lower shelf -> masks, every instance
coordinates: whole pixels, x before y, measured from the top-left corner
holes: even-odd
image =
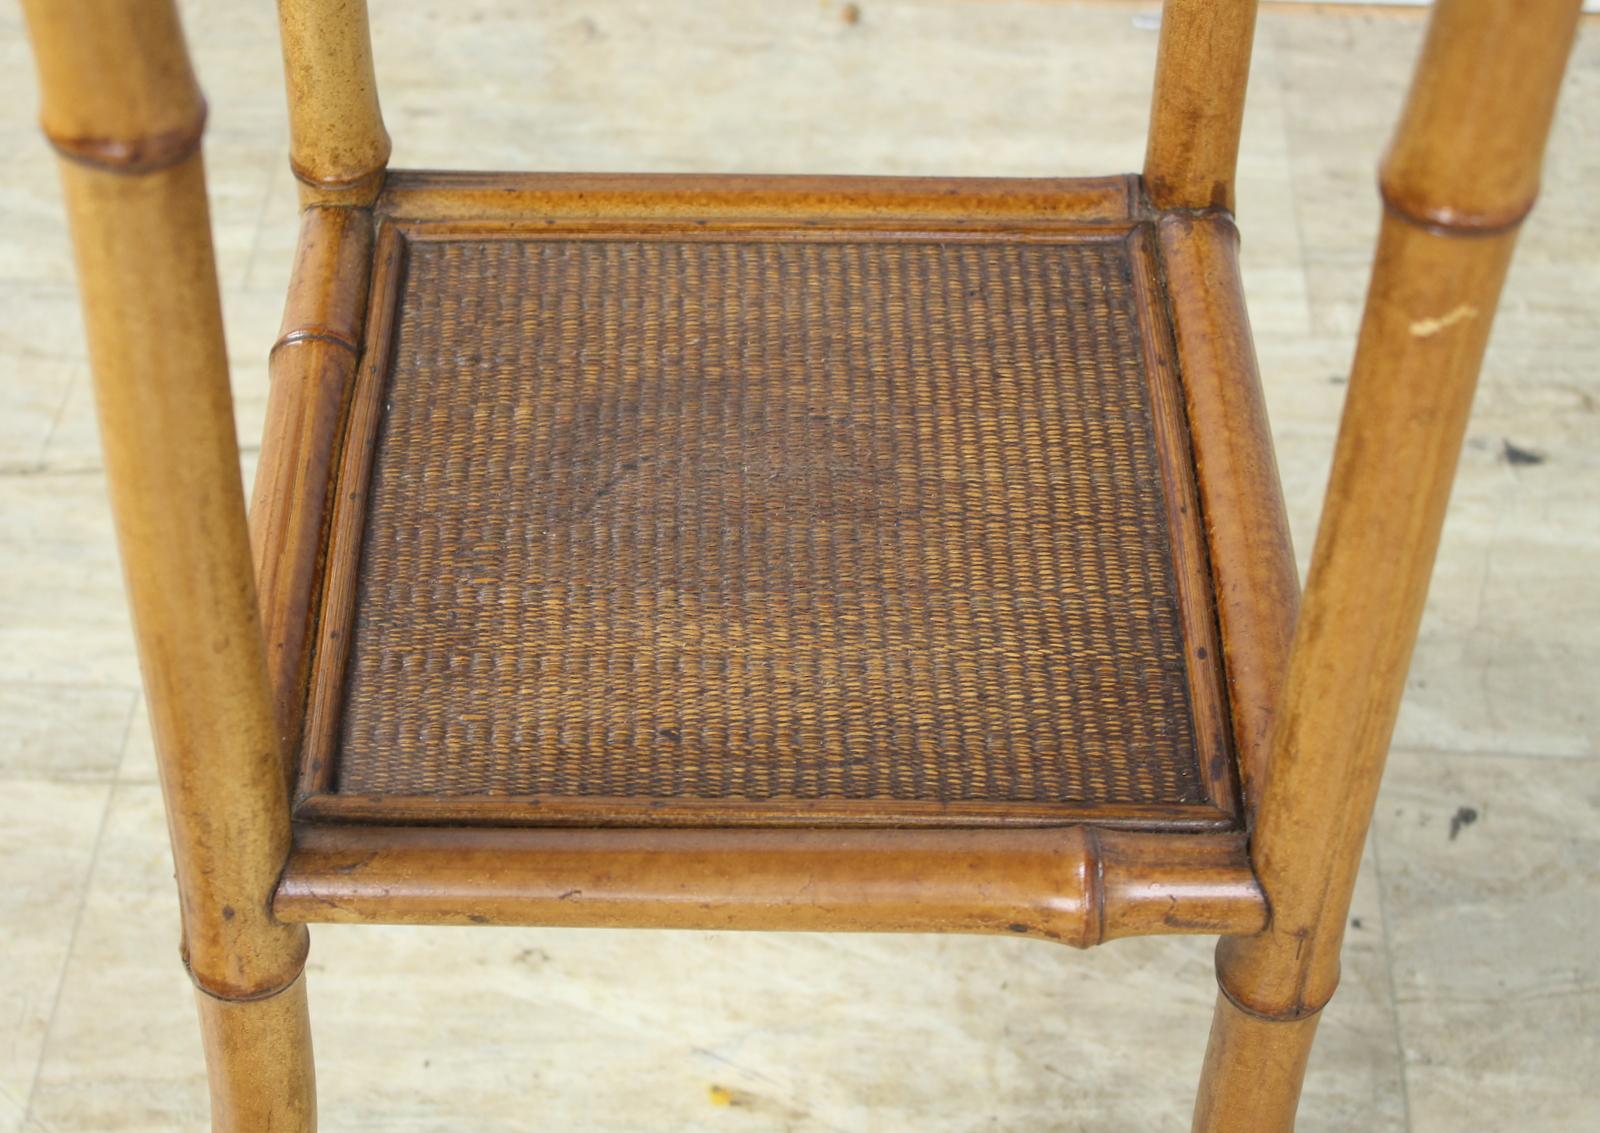
[[[1076,944],[1156,932],[1255,933],[1266,920],[1243,832],[1293,617],[1294,574],[1238,284],[1229,217],[1149,213],[1132,178],[1074,182],[399,174],[372,210],[309,209],[275,376],[253,518],[281,729],[298,765],[295,845],[274,905],[284,920],[1018,933]]]
[[[1191,459],[1151,229],[1126,217],[933,217],[912,212],[754,218],[734,210],[687,216],[472,215],[457,199],[437,218],[380,215],[367,335],[346,423],[311,684],[302,816],[547,824],[1102,824],[1178,828],[1229,827],[1234,789]]]

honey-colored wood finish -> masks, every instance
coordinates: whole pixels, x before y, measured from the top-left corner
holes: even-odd
[[[1290,1131],[1319,1014],[1335,988],[1344,921],[1421,610],[1476,376],[1520,220],[1530,208],[1578,0],[1439,0],[1406,110],[1380,180],[1387,211],[1307,591],[1301,604],[1240,285],[1231,207],[1255,4],[1167,0],[1144,177],[1050,180],[389,173],[363,1],[279,0],[295,166],[306,207],[282,334],[270,357],[273,386],[250,525],[245,521],[199,147],[204,112],[171,0],[23,0],[39,63],[45,132],[57,151],[75,244],[113,506],[166,798],[183,919],[183,957],[196,985],[218,1133],[314,1130],[316,1108],[304,968],[310,922],[1000,933],[1088,946],[1126,935],[1219,934],[1217,1006],[1193,1123],[1199,1133]],[[570,239],[767,241],[856,240],[1040,246],[1065,240],[1131,250],[1126,281],[1149,318],[1138,326],[1173,555],[1191,584],[1181,597],[1185,687],[1195,693],[1208,801],[1088,818],[1033,810],[867,809],[850,821],[792,806],[691,806],[662,826],[613,799],[529,822],[530,801],[340,794],[324,730],[339,704],[342,669],[318,683],[319,654],[342,651],[366,491],[360,472],[384,407],[377,379],[399,322],[394,295],[408,248],[472,239],[531,242],[552,229]]]
[[[1267,932],[1220,943],[1217,975],[1227,1002],[1216,1016],[1194,1127],[1197,1132],[1290,1129],[1313,1028],[1305,1025],[1332,997],[1350,898],[1414,644],[1477,376],[1520,219],[1528,210],[1580,6],[1573,0],[1518,5],[1499,0],[1439,0],[1411,95],[1381,177],[1388,202],[1321,520],[1274,730],[1250,851],[1273,912]],[[1263,1119],[1224,1101],[1255,1094]],[[1480,174],[1478,158],[1499,157],[1495,171]]]
[[[1560,85],[1581,8],[1568,0],[1516,4],[1487,0],[1460,0],[1438,6],[1418,62],[1415,80],[1381,172],[1380,186],[1387,209],[1422,226],[1460,232],[1491,232],[1516,226],[1531,210],[1537,197],[1542,160]]]
[[[1158,209],[1234,209],[1235,177],[1257,6],[1256,0],[1164,0],[1143,181],[1151,203]]]
[[[290,1117],[311,1105],[310,1062],[296,1055],[301,1070],[264,1077],[257,1044],[226,1040],[240,1029],[298,1047],[281,1022],[305,1014],[299,978],[307,950],[307,932],[273,917],[270,904],[289,846],[288,806],[272,713],[247,531],[198,134],[201,103],[171,4],[160,0],[37,3],[24,6],[40,66],[44,122],[62,155],[60,171],[72,229],[110,491],[169,822],[182,912],[183,956],[209,1019],[223,1000],[233,1024],[205,1029],[213,1091],[220,1097],[257,1096],[276,1129],[310,1128]]]
[[[1142,337],[1151,393],[1173,559],[1178,563],[1178,603],[1185,641],[1184,664],[1195,724],[1198,753],[1208,784],[1209,799],[1236,825],[1241,813],[1239,763],[1231,735],[1222,685],[1223,659],[1216,622],[1215,589],[1200,521],[1199,487],[1196,482],[1191,423],[1184,409],[1170,308],[1160,274],[1156,235],[1151,224],[1141,224],[1130,233],[1134,291],[1142,303],[1164,310],[1168,319],[1147,321]]]
[[[269,900],[288,847],[287,811],[270,720],[253,574],[250,562],[202,169],[197,152],[152,171],[133,158],[92,166],[79,155],[64,159],[60,169],[72,225],[115,517],[175,842],[188,963],[198,982],[214,994],[247,997],[274,990],[293,979],[305,948],[303,931],[273,922]],[[167,121],[170,100],[197,106],[199,98],[173,82],[170,91],[141,84],[144,74],[97,70],[102,62],[77,35],[55,40],[61,6],[38,4],[27,8],[47,83],[62,75],[61,86],[45,88],[46,121],[61,120],[53,106],[72,97],[72,78],[122,89],[123,103],[151,106],[151,125]],[[119,155],[145,153],[136,121],[117,139]],[[154,0],[140,6],[157,26],[172,17],[167,5]],[[85,4],[110,19],[132,5]]]
[[[44,134],[62,157],[92,167],[134,173],[158,170],[181,162],[197,151],[207,109],[191,69],[177,12],[169,3],[29,3],[24,6],[33,43],[41,92],[40,122]]]
[[[238,1068],[235,1073],[209,1075],[212,1128],[227,1131],[287,1131],[291,1133],[313,1133],[316,1127],[316,1100],[311,1032],[304,973],[286,988],[266,998],[244,1001],[218,999],[196,988],[203,1044],[211,1064]]]
[[[197,156],[158,172],[130,176],[64,162],[62,175],[74,232],[113,507],[174,840],[187,961],[198,983],[217,996],[251,997],[282,987],[297,973],[306,946],[303,932],[273,922],[269,899],[288,849],[288,813],[271,716],[215,286],[201,166]]]
[[[380,188],[392,146],[381,116],[371,46],[366,0],[278,0],[279,24],[289,105],[292,169],[301,183],[304,204],[369,204]]]
[[[1303,1081],[1320,1013],[1293,1020],[1264,1019],[1241,1008],[1219,990],[1202,1073],[1202,1087],[1197,1098],[1193,1124],[1195,1129],[1235,1131],[1239,1133],[1270,1133],[1294,1128],[1299,1098],[1299,1084]]]
[[[286,755],[297,751],[305,700],[305,670],[337,442],[360,349],[372,245],[370,215],[361,209],[314,207],[305,211],[282,329],[269,359],[271,383],[261,461],[253,489],[251,531],[280,746]],[[294,779],[293,760],[285,759],[286,781]]]
[[[695,220],[715,215],[722,223],[770,221],[774,216],[805,217],[813,224],[872,220],[987,223],[1033,220],[1085,224],[1129,222],[1140,207],[1139,179],[1129,176],[1071,179],[889,177],[885,176],[641,174],[526,174],[396,170],[387,180],[376,210],[397,222],[463,221],[473,225],[547,217],[562,220]]]
[[[1231,722],[1247,815],[1252,815],[1267,777],[1271,728],[1287,664],[1299,594],[1299,583],[1239,274],[1236,229],[1225,212],[1166,215],[1158,225],[1184,387],[1208,544],[1217,616],[1221,628]]]
[[[1265,907],[1251,876],[1240,835],[1174,837],[1088,829],[966,831],[458,829],[307,826],[301,830],[274,908],[283,919],[341,923],[488,924],[814,931],[1011,933],[1085,947],[1127,935],[1257,931],[1265,922]]]

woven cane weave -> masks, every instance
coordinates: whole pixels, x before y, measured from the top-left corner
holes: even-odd
[[[1196,758],[1172,557],[1127,252],[1117,243],[734,239],[463,239],[410,244],[368,496],[333,789],[348,794],[661,800],[832,800],[1021,803],[1193,803],[1207,798]]]

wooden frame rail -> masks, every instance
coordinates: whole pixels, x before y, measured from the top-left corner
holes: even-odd
[[[285,920],[344,923],[488,924],[765,930],[1012,933],[1084,947],[1128,935],[1256,932],[1265,924],[1266,910],[1238,834],[1169,836],[1075,827],[1034,830],[655,830],[467,829],[303,826],[274,905]]]
[[[270,388],[262,450],[250,507],[251,533],[280,746],[285,758],[285,778],[292,791],[305,704],[305,676],[333,468],[364,329],[373,239],[371,214],[361,209],[315,206],[305,209],[279,338],[269,356]]]
[[[1225,211],[1165,214],[1157,225],[1184,388],[1228,682],[1228,699],[1247,828],[1267,779],[1272,726],[1289,654],[1299,597],[1299,582],[1239,271],[1237,229]]]

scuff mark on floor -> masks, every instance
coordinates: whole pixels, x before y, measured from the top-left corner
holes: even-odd
[[[1508,439],[1502,439],[1502,456],[1507,464],[1515,466],[1536,466],[1544,463],[1547,458],[1544,454],[1530,449],[1526,449],[1514,444]]]

